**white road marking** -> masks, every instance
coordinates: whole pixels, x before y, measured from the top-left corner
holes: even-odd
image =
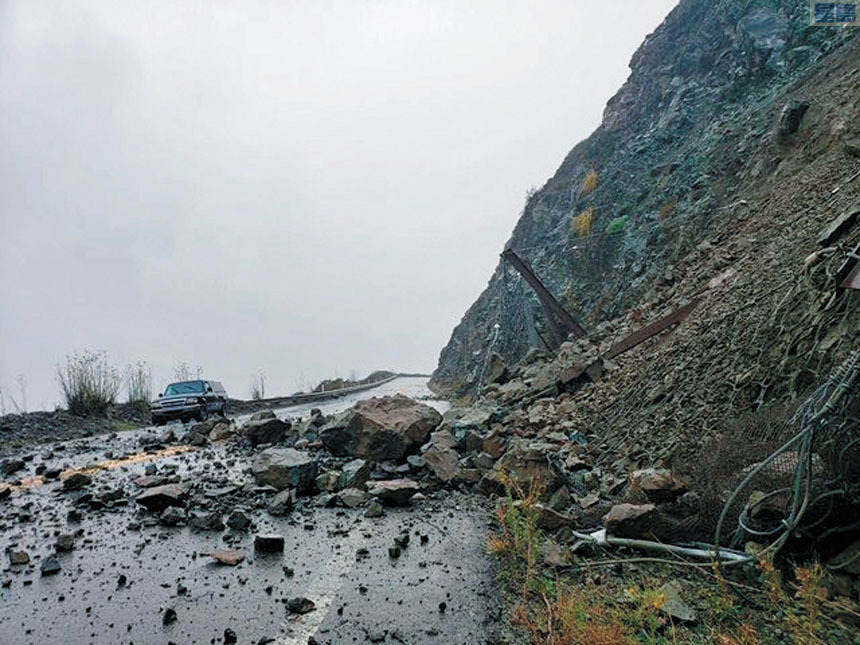
[[[356,565],[355,552],[366,544],[369,522],[362,517],[362,522],[350,528],[349,536],[341,543],[342,547],[333,558],[320,567],[319,574],[305,592],[305,596],[314,602],[316,607],[312,612],[297,618],[288,618],[279,630],[280,634],[274,642],[278,645],[306,645],[309,637],[315,634],[327,615],[330,607],[339,590],[343,587],[346,576]]]

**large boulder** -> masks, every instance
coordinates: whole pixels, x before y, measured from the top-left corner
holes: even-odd
[[[264,485],[269,485],[280,491],[286,488],[294,488],[297,494],[307,492],[313,488],[318,471],[318,462],[307,454],[292,448],[269,448],[260,453],[252,465],[252,471],[257,483]]]
[[[403,395],[398,395],[374,398],[360,402],[323,427],[320,437],[328,450],[338,456],[352,456],[376,461],[401,458],[417,451],[441,421],[441,415],[431,407],[417,402]]]
[[[245,436],[252,445],[277,443],[285,439],[291,427],[291,424],[280,419],[275,416],[274,412],[267,410],[261,412],[255,413],[243,427],[242,431]]]

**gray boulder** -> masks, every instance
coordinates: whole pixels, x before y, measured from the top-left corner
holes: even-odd
[[[362,459],[355,459],[345,464],[342,468],[338,482],[339,489],[356,488],[362,489],[370,477],[371,467],[370,463]]]
[[[268,510],[271,515],[279,517],[289,515],[293,506],[293,502],[291,493],[289,489],[285,489],[274,496],[269,504]]]
[[[277,443],[285,439],[291,427],[291,424],[282,420],[277,418],[272,411],[266,411],[255,413],[247,423],[243,426],[242,431],[245,436],[252,445],[256,445],[270,443]]]
[[[408,479],[397,479],[395,480],[389,480],[373,482],[369,487],[369,494],[379,500],[383,505],[396,506],[406,506],[410,503],[411,497],[420,491],[420,485],[415,481]]]
[[[183,506],[188,494],[188,488],[183,484],[165,484],[167,485],[153,487],[148,489],[135,498],[136,502],[151,511],[159,512],[170,506],[175,506],[179,507]]]
[[[313,487],[319,468],[318,462],[307,454],[292,448],[269,448],[260,453],[252,465],[252,472],[258,484],[269,485],[280,491],[287,488],[295,488],[297,495],[310,491]]]
[[[441,421],[441,415],[431,407],[417,402],[405,396],[399,394],[359,402],[352,408],[346,411],[322,428],[320,437],[328,450],[337,456],[351,456],[377,461],[400,458],[415,453]]]

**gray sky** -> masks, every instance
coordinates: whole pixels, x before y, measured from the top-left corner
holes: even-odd
[[[16,375],[26,376],[29,409],[50,408],[59,401],[55,366],[67,353],[87,348],[105,350],[118,365],[145,359],[153,368],[156,390],[170,378],[177,361],[203,366],[208,377],[221,379],[232,394],[246,398],[250,374],[262,368],[271,394],[292,392],[304,381],[377,369],[431,371],[452,329],[486,284],[530,187],[542,185],[572,146],[598,126],[605,102],[627,77],[630,55],[675,4],[674,0],[444,1],[170,1],[0,0],[0,386],[18,397]]]

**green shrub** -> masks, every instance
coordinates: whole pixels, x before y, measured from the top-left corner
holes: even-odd
[[[629,215],[625,215],[615,218],[608,223],[605,230],[607,234],[616,234],[622,232],[625,228],[629,219]]]
[[[117,368],[110,363],[106,353],[87,350],[80,353],[75,353],[67,356],[65,365],[58,365],[58,379],[68,411],[79,416],[105,415],[115,403],[121,383]]]

